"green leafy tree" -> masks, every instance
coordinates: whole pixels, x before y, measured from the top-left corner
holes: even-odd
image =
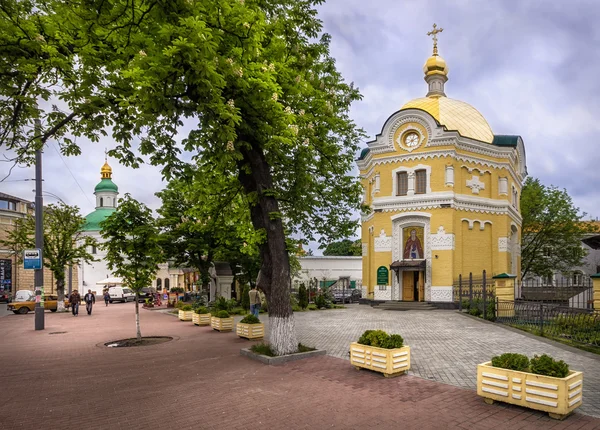
[[[361,256],[362,254],[361,240],[354,240],[345,239],[340,241],[334,242],[328,244],[323,252],[323,255],[328,256]]]
[[[306,288],[304,284],[301,284],[299,288],[298,295],[298,302],[299,306],[303,309],[306,309],[308,306],[308,293]]]
[[[245,285],[242,291],[241,304],[242,308],[246,310],[250,310],[250,302],[249,297],[250,287],[249,285]]]
[[[529,177],[525,182],[522,189],[520,206],[523,219],[522,226],[521,270],[523,279],[529,274],[541,276],[547,276],[557,271],[566,272],[582,264],[587,253],[580,243],[585,234],[595,232],[597,228],[591,223],[584,222],[585,213],[580,213],[579,208],[575,207],[571,198],[566,190],[552,186],[546,187],[537,179]]]
[[[189,151],[198,159],[212,161],[219,172],[233,172],[245,194],[253,227],[263,238],[259,245],[261,267],[257,284],[267,294],[271,329],[271,346],[278,355],[296,351],[298,346],[289,296],[290,268],[286,237],[299,233],[309,241],[319,236],[324,243],[346,237],[355,231],[357,220],[350,215],[360,206],[361,186],[352,172],[354,156],[364,135],[348,116],[350,104],[361,97],[358,90],[343,80],[329,51],[330,37],[324,33],[315,8],[322,0],[209,0],[160,2],[141,0],[134,5],[124,0],[108,0],[93,5],[88,2],[64,2],[56,0],[43,3],[44,18],[54,25],[51,35],[67,48],[66,59],[76,66],[75,83],[61,92],[65,121],[57,123],[61,133],[90,134],[109,125],[118,147],[110,153],[126,165],[137,166],[142,160],[131,145],[135,138],[140,138],[139,151],[154,164],[162,166],[165,177],[178,174],[182,166],[181,149]],[[180,144],[175,138],[182,129],[184,117],[191,130]],[[22,123],[27,125],[38,113],[23,114]],[[1,96],[17,99],[13,92],[2,90]],[[18,64],[20,54],[16,51],[11,60]],[[13,43],[17,43],[23,32],[17,32]],[[30,153],[35,149],[31,145],[22,150]],[[30,16],[38,11],[31,7]]]
[[[163,261],[163,254],[159,242],[159,233],[150,209],[133,199],[129,194],[125,194],[124,198],[120,199],[117,210],[101,223],[101,236],[106,240],[102,245],[106,251],[106,259],[109,269],[123,279],[123,284],[133,290],[136,296],[135,305],[137,340],[142,341],[139,314],[139,299],[142,288],[150,286],[155,275],[158,270],[158,264]]]
[[[77,265],[82,262],[93,262],[94,258],[87,250],[97,245],[96,240],[82,232],[86,219],[80,215],[79,208],[61,203],[56,205],[51,204],[44,208],[43,223],[44,234],[43,263],[53,273],[56,284],[58,299],[58,311],[64,311],[64,301],[65,273],[66,267]],[[26,217],[15,220],[14,228],[8,232],[6,241],[0,241],[0,245],[7,247],[15,252],[18,262],[22,261],[22,250],[35,248],[35,219],[31,214]]]

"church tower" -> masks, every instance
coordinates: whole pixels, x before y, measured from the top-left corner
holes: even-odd
[[[438,52],[437,35],[444,30],[435,25],[428,35],[433,36],[433,55],[426,60],[423,70],[428,87],[426,96],[409,101],[387,119],[380,134],[368,143],[357,161],[364,190],[364,203],[372,209],[362,217],[363,297],[378,300],[449,302],[453,300],[453,283],[459,275],[468,276],[469,272],[479,277],[484,269],[490,278],[496,274],[507,273],[519,276],[521,224],[519,201],[522,183],[527,173],[524,146],[520,135],[495,135],[484,117],[472,105],[446,96],[449,67]]]

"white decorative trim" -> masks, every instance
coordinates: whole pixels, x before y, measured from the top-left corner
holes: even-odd
[[[374,300],[391,300],[391,290],[390,286],[385,286],[387,287],[383,290],[379,289],[379,285],[374,288]]]
[[[472,173],[474,171],[478,171],[480,176],[484,175],[486,173],[490,173],[491,175],[491,171],[489,170],[481,169],[477,167],[471,167],[463,164],[461,167],[462,168],[466,168],[468,173]]]
[[[415,195],[415,172],[418,170],[425,170],[427,178],[426,185],[426,192],[427,194],[431,193],[431,166],[420,164],[411,168],[401,166],[397,168],[392,171],[392,195],[396,196],[397,190],[397,177],[398,173],[403,172],[407,172],[408,180],[408,191],[407,195],[411,196]],[[405,196],[397,196],[398,197],[407,197]]]
[[[387,236],[384,229],[381,229],[380,236],[374,238],[374,252],[390,252],[392,249],[392,236]]]
[[[454,234],[450,233],[446,233],[443,226],[439,226],[436,234],[430,234],[431,250],[455,250],[455,239]]]
[[[509,241],[508,237],[499,237],[498,240],[498,252],[508,252],[509,250],[509,245],[508,247]]]
[[[420,129],[411,124],[407,124],[400,128],[399,129],[399,133],[397,138],[395,142],[398,146],[400,148],[406,151],[411,152],[421,146],[426,137],[423,134]],[[405,145],[405,143],[402,139],[408,131],[412,131],[416,133],[419,137],[419,141],[417,145],[413,147],[409,147]],[[396,134],[395,130],[392,138]]]
[[[450,165],[446,165],[445,170],[445,186],[448,187],[453,187],[454,185],[454,166]]]
[[[485,183],[480,181],[479,176],[477,176],[473,175],[471,179],[466,180],[466,186],[471,189],[472,194],[479,194],[480,190],[484,190],[485,188]]]
[[[462,218],[461,221],[467,221],[469,226],[469,230],[472,230],[475,222],[478,222],[480,226],[480,230],[483,231],[485,228],[485,224],[488,223],[491,225],[493,225],[492,221],[488,220],[470,219],[466,218]]]
[[[368,243],[362,243],[362,255],[363,257],[368,255]]]
[[[430,301],[435,302],[453,302],[453,286],[431,286],[431,296]]]
[[[425,289],[425,301],[429,301],[431,294],[431,284],[432,274],[431,261],[432,255],[430,241],[430,220],[431,214],[418,212],[414,212],[395,215],[391,217],[392,221],[392,262],[401,260],[401,256],[403,240],[402,235],[402,229],[407,226],[422,226],[424,229],[424,254],[426,262],[426,269],[424,291]],[[394,273],[392,277],[392,296],[397,300],[402,299],[402,283],[397,278]]]
[[[498,180],[498,194],[501,196],[507,196],[508,194],[508,178],[506,177],[499,177]]]

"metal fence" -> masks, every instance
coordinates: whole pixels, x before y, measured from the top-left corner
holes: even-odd
[[[579,309],[592,309],[593,305],[593,288],[592,279],[586,275],[576,275],[572,277],[561,277],[557,279],[552,279],[546,280],[541,278],[529,279],[524,280],[517,289],[516,298],[526,301]]]
[[[480,277],[473,277],[473,273],[469,273],[469,276],[464,279],[460,274],[458,280],[454,282],[453,289],[453,301],[458,304],[458,309],[462,311],[467,311],[470,315],[479,316],[489,320],[494,320],[495,314],[495,284],[488,279],[485,269]]]
[[[497,300],[496,307],[496,322],[522,329],[544,336],[589,346],[600,347],[600,312],[555,304],[522,300],[508,301]]]

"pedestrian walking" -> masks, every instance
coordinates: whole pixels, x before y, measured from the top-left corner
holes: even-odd
[[[105,305],[108,306],[110,299],[110,295],[107,289],[106,292],[105,290],[103,296],[105,303]]]
[[[79,305],[81,301],[81,297],[77,290],[74,290],[70,296],[69,299],[69,303],[71,304],[72,312],[73,316],[78,316],[78,313]]]
[[[261,305],[261,299],[260,294],[255,285],[253,285],[251,290],[249,291],[250,307],[250,313],[257,317],[259,316],[259,313]]]
[[[90,289],[88,292],[84,297],[84,300],[86,304],[86,310],[89,316],[90,314],[91,316],[93,304],[95,304],[95,296]]]

